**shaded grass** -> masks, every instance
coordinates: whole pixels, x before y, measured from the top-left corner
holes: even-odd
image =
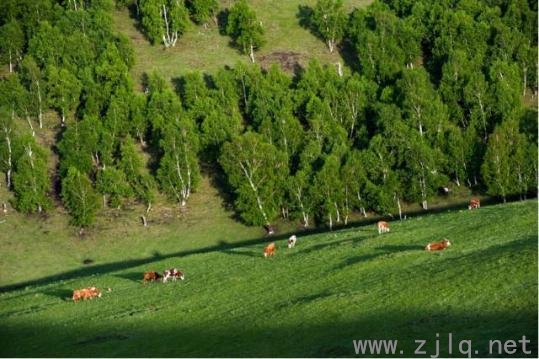
[[[3,356],[147,356],[213,357],[218,356],[287,357],[354,356],[353,339],[397,339],[405,357],[413,356],[416,339],[428,340],[423,349],[429,354],[435,354],[435,340],[440,339],[440,356],[461,356],[456,345],[462,340],[471,340],[477,356],[488,356],[488,339],[519,340],[524,335],[531,341],[526,348],[537,356],[537,201],[529,201],[486,207],[476,211],[455,211],[392,223],[392,233],[379,236],[372,225],[299,237],[297,247],[291,250],[285,249],[285,239],[277,241],[277,256],[266,260],[261,256],[264,241],[227,246],[223,249],[160,258],[138,265],[98,272],[0,294],[1,350]],[[186,272],[184,282],[140,284],[143,270],[160,270],[174,265]],[[74,304],[65,300],[72,289],[90,285],[114,289],[100,299]],[[426,243],[448,237],[454,245],[442,252],[428,253],[423,250]],[[447,339],[450,332],[453,336],[453,355],[448,354]]]

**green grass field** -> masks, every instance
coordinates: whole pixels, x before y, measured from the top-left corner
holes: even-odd
[[[30,269],[17,266],[17,260],[8,259],[12,268],[3,265],[0,291],[0,352],[1,356],[34,357],[118,357],[213,357],[217,356],[286,357],[355,356],[353,339],[398,339],[397,357],[415,356],[416,340],[427,340],[422,350],[433,356],[439,339],[440,356],[467,356],[459,352],[459,342],[471,340],[472,356],[488,356],[489,340],[519,340],[526,336],[531,358],[537,355],[537,200],[502,205],[488,206],[475,211],[459,210],[393,222],[390,234],[378,235],[373,225],[309,235],[300,235],[296,248],[286,249],[286,238],[278,238],[276,257],[264,259],[261,253],[267,240],[259,239],[228,241],[189,246],[186,232],[162,234],[162,240],[135,238],[132,247],[105,246],[91,266],[75,265],[75,253],[85,252],[78,245],[92,246],[91,241],[103,243],[101,239],[89,239],[59,250],[57,241],[32,238],[47,260],[51,260],[51,252],[57,252],[56,272],[63,268],[61,280],[51,276],[50,262],[42,263],[36,255]],[[142,271],[161,270],[172,266],[180,268],[187,276],[183,282],[141,284]],[[73,289],[93,285],[102,289],[113,288],[101,298],[77,303],[69,300]],[[423,250],[427,242],[449,238],[454,244],[444,252],[428,253]],[[212,226],[213,234],[206,236],[227,238],[227,228]],[[19,270],[31,274],[32,278],[12,280]],[[454,342],[452,355],[448,353],[448,333]],[[10,290],[10,285],[26,282],[22,288]],[[148,253],[156,248],[163,250],[160,254]],[[22,242],[20,250],[23,257],[26,245]],[[1,245],[5,249],[8,241],[3,239]],[[515,356],[525,356],[521,350]]]

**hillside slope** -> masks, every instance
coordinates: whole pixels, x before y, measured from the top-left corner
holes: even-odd
[[[130,356],[159,357],[268,356],[306,357],[355,355],[353,339],[398,339],[398,349],[404,357],[412,356],[417,347],[415,340],[427,340],[422,350],[434,356],[439,338],[440,356],[465,356],[458,351],[458,343],[470,339],[474,356],[488,356],[489,340],[521,340],[523,335],[532,342],[525,347],[532,357],[537,357],[537,202],[535,200],[487,207],[474,211],[463,210],[393,222],[390,233],[378,236],[373,225],[308,236],[299,236],[296,248],[286,249],[286,239],[277,240],[277,256],[267,259],[262,258],[263,240],[210,247],[195,251],[182,251],[140,262],[111,263],[87,268],[80,276],[5,292],[0,295],[0,355],[5,356]],[[186,272],[186,280],[182,282],[141,284],[142,271],[162,270],[173,265]],[[73,289],[93,285],[105,290],[102,298],[74,304],[69,299]],[[444,238],[452,240],[453,246],[442,252],[428,253],[423,250],[426,243]],[[453,355],[448,354],[448,334],[452,333]],[[518,342],[517,357],[526,356]]]
[[[143,73],[155,71],[167,79],[174,79],[193,71],[213,73],[227,66],[233,66],[239,63],[249,63],[249,58],[230,45],[230,37],[220,34],[216,24],[210,23],[207,28],[193,25],[178,41],[176,47],[165,50],[162,45],[152,46],[137,28],[136,20],[130,17],[127,10],[123,9],[114,13],[114,28],[129,37],[135,50],[136,63],[131,72],[136,82],[140,81]],[[299,16],[300,6],[313,8],[317,0],[290,0],[284,1],[262,0],[249,1],[250,6],[254,9],[265,30],[265,44],[256,54],[257,63],[265,67],[275,63],[280,65],[286,70],[292,70],[296,63],[304,67],[313,57],[324,64],[332,64],[338,61],[345,63],[338,52],[330,53],[323,41],[314,36],[309,30],[301,26]],[[369,5],[373,0],[344,0],[344,4],[347,11]],[[231,1],[224,0],[219,2],[222,10],[231,6]]]

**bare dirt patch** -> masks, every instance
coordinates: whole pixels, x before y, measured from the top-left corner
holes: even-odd
[[[266,55],[259,57],[259,61],[262,68],[267,69],[273,64],[279,64],[283,70],[288,71],[293,71],[300,65],[300,61],[302,57],[300,53],[288,51],[276,51]]]

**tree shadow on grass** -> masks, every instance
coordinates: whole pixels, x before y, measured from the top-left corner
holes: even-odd
[[[340,264],[335,267],[337,269],[342,269],[348,266],[367,262],[378,258],[384,256],[389,256],[393,254],[405,252],[416,251],[423,251],[424,247],[420,245],[386,245],[376,248],[372,248],[377,252],[373,253],[365,254],[348,258]]]
[[[309,31],[315,36],[319,38],[320,38],[320,34],[316,30],[313,25],[312,22],[312,17],[314,12],[313,8],[310,7],[306,5],[298,5],[298,12],[296,13],[296,17],[298,20],[299,25],[303,28]]]
[[[210,326],[205,323],[190,325],[181,321],[148,329],[144,326],[134,329],[117,324],[109,326],[97,325],[91,321],[77,320],[69,323],[65,330],[58,331],[54,324],[43,321],[36,323],[21,322],[6,327],[0,339],[3,357],[84,357],[89,353],[97,357],[133,357],[335,357],[395,357],[383,349],[378,355],[368,352],[355,354],[354,340],[398,340],[397,352],[406,357],[424,357],[435,353],[442,357],[502,357],[511,355],[503,351],[503,344],[508,340],[517,341],[525,335],[528,341],[525,350],[519,342],[512,356],[537,358],[537,325],[535,307],[516,312],[494,309],[486,313],[456,308],[429,309],[404,305],[401,311],[395,308],[358,312],[358,316],[330,319],[323,315],[316,321],[300,321],[294,324],[284,324],[272,321],[252,322],[237,320],[217,321]],[[327,295],[323,291],[308,297],[298,297],[291,305],[307,305]],[[424,341],[421,355],[415,354],[418,344],[417,340]],[[171,340],[171,333],[181,333],[181,340]],[[490,340],[499,340],[502,346],[488,345]],[[151,345],[140,338],[151,338]],[[451,349],[448,342],[450,333],[452,342]]]
[[[231,249],[233,250],[225,250],[221,252],[224,253],[228,255],[235,255],[242,256],[255,257],[259,258],[264,256],[263,255],[262,251],[258,251],[239,249],[241,250],[235,249]]]

